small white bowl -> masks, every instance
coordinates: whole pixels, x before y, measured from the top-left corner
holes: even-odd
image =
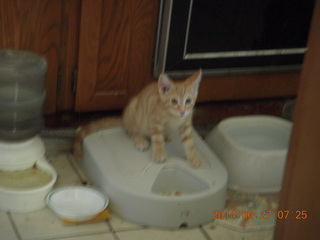
[[[93,218],[107,207],[109,200],[107,196],[100,191],[96,189],[91,187],[81,186],[67,186],[55,190],[50,193],[47,197],[47,203],[50,209],[58,216],[63,219],[73,221],[84,221],[89,220]]]

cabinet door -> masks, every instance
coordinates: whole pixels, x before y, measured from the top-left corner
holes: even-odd
[[[44,56],[48,62],[48,68],[45,85],[46,93],[45,113],[54,113],[56,109],[57,87],[57,83],[59,63],[61,16],[61,1],[57,0],[0,0],[0,48],[4,49],[6,48],[26,50],[32,51]]]
[[[136,92],[147,82],[151,80],[152,58],[155,38],[156,18],[158,7],[158,1],[142,0],[82,0],[80,30],[78,72],[76,94],[75,111],[88,111],[114,109],[122,108],[131,96]]]

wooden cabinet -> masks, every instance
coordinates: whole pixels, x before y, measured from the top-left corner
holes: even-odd
[[[62,1],[56,0],[0,0],[0,48],[4,49],[8,48],[15,49],[20,49],[33,51],[45,57],[48,61],[48,66],[47,77],[45,85],[46,91],[46,96],[45,111],[48,113],[53,113],[56,111],[57,91],[57,78],[59,70],[60,61],[61,37],[61,19]]]
[[[159,6],[159,0],[83,0],[82,5],[80,31],[78,77],[75,101],[75,111],[91,111],[96,110],[119,109],[123,107],[129,99],[133,95],[149,82],[157,80],[152,77],[152,69],[155,45]],[[207,77],[203,79],[200,88],[199,101],[203,101],[273,97],[294,95],[297,89],[299,72],[291,72],[289,73],[277,73]]]
[[[151,74],[156,24],[155,19],[158,11],[156,1],[140,0],[83,0],[81,14],[78,71],[75,106],[75,111],[86,111],[122,108],[128,100],[129,97],[140,89],[144,84],[152,79]]]
[[[123,108],[129,99],[148,83],[155,80],[152,75],[152,70],[155,47],[159,6],[159,0],[9,0],[0,0],[0,22],[1,26],[0,35],[0,48],[28,49],[43,55],[47,58],[49,66],[46,81],[46,87],[47,97],[45,107],[45,113],[84,111],[97,111]],[[263,98],[296,95],[299,76],[299,72],[286,73],[222,76],[208,77],[204,78],[200,86],[199,101],[257,98]]]

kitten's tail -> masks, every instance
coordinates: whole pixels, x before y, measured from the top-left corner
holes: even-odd
[[[75,137],[74,144],[73,148],[75,157],[82,157],[83,154],[82,149],[82,143],[85,137],[100,130],[116,127],[122,126],[122,121],[120,117],[118,118],[113,117],[115,118],[106,117],[92,122],[86,125],[79,128],[78,129]]]

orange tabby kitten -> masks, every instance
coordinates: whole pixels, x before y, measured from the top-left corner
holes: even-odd
[[[152,83],[144,88],[138,95],[133,98],[125,108],[122,119],[123,126],[126,132],[132,139],[136,148],[141,151],[148,149],[151,141],[153,156],[153,160],[157,162],[164,162],[167,157],[164,146],[166,140],[170,140],[170,133],[172,128],[179,128],[180,135],[185,151],[187,159],[194,167],[198,167],[202,165],[202,161],[196,153],[192,133],[192,115],[193,109],[197,96],[202,74],[201,69],[192,76],[181,82],[177,82],[173,83],[169,77],[165,74],[161,74],[157,83]],[[85,136],[96,130],[103,128],[104,120],[99,120],[94,126],[88,126],[80,130],[76,139],[75,146],[75,151],[79,151],[79,146]],[[102,127],[97,126],[97,123]]]
[[[194,74],[194,75],[182,82],[173,83],[166,74],[161,74],[158,80],[158,84],[154,83],[145,88],[134,98],[131,101],[124,111],[123,118],[124,127],[128,135],[132,138],[136,148],[143,151],[149,147],[149,138],[151,141],[153,156],[153,160],[157,162],[162,162],[166,160],[167,156],[164,147],[165,139],[170,140],[170,129],[175,128],[179,128],[182,143],[183,143],[187,159],[193,166],[198,167],[203,163],[196,153],[192,133],[192,112],[197,97],[199,84],[201,80],[201,69]]]

